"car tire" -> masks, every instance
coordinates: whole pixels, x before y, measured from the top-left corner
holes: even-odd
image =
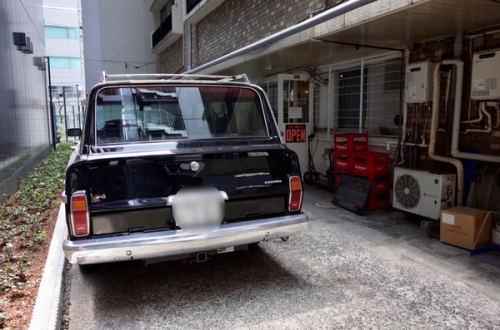
[[[256,246],[258,246],[260,242],[258,242],[254,243],[248,244],[248,250],[252,250],[256,248],[258,247]]]

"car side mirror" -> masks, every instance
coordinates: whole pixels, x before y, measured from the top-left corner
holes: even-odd
[[[67,136],[76,137],[80,137],[82,133],[82,130],[79,128],[71,128],[67,130]]]

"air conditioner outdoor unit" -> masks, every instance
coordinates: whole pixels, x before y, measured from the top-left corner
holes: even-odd
[[[477,100],[491,100],[500,98],[500,50],[475,54],[473,57],[472,84],[471,98]]]
[[[406,167],[395,167],[394,172],[393,207],[408,212],[430,218],[436,220],[440,218],[440,211],[444,208],[450,185],[452,184],[453,174],[432,172]],[[448,207],[454,206],[455,192],[456,182],[453,182],[451,194],[449,198]]]

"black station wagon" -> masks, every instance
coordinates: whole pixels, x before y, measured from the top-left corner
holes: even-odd
[[[81,265],[142,259],[151,262],[192,257],[204,262],[208,255],[243,250],[259,242],[279,238],[285,239],[302,231],[307,227],[308,216],[301,212],[303,193],[302,178],[297,155],[283,144],[265,92],[259,87],[250,83],[245,75],[235,77],[187,75],[107,75],[103,74],[103,81],[94,87],[89,94],[84,129],[68,129],[69,136],[80,136],[80,142],[76,147],[67,168],[64,197],[69,235],[63,246],[67,259],[73,264]]]

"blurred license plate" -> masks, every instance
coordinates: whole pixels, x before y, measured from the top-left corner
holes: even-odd
[[[230,246],[232,247],[219,248],[218,251],[219,254],[223,253],[234,252],[234,246]]]

